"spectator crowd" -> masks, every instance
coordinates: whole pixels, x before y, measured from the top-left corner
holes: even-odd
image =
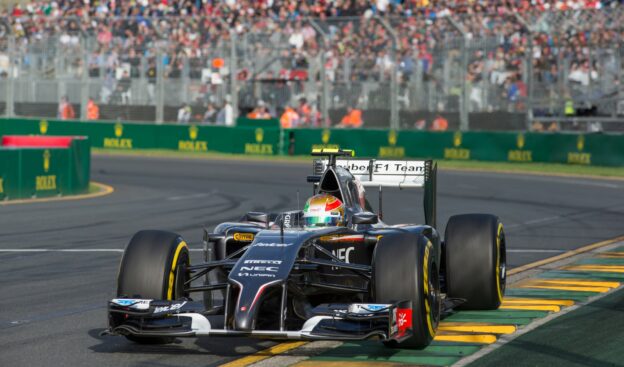
[[[607,48],[624,40],[624,14],[620,7],[623,0],[226,0],[137,0],[131,1],[59,0],[55,1],[35,1],[6,8],[0,15],[0,50],[7,48],[7,34],[13,34],[17,50],[48,49],[50,39],[58,40],[58,48],[71,57],[65,72],[78,77],[85,72],[91,77],[103,79],[97,98],[99,103],[154,104],[156,98],[155,83],[159,75],[172,80],[171,87],[180,90],[178,80],[190,85],[191,100],[179,101],[178,121],[193,120],[190,104],[203,106],[199,119],[213,122],[228,103],[223,88],[228,78],[235,77],[243,86],[237,95],[241,111],[252,118],[284,117],[282,124],[320,126],[319,101],[311,98],[306,82],[319,82],[321,69],[334,87],[330,103],[340,104],[349,112],[341,124],[361,126],[361,116],[352,115],[363,103],[374,104],[375,96],[365,95],[359,88],[365,82],[388,83],[393,70],[398,70],[401,86],[407,86],[418,76],[446,93],[453,94],[459,83],[443,85],[443,59],[454,59],[458,65],[463,31],[470,42],[467,71],[453,79],[471,84],[470,102],[473,109],[488,109],[496,98],[484,98],[486,86],[495,86],[497,97],[519,109],[527,95],[527,53],[533,65],[535,81],[544,85],[557,85],[562,74],[562,60],[566,60],[567,81],[586,87],[605,70],[588,55],[590,47]],[[230,74],[231,37],[237,38],[238,63],[235,76]],[[139,78],[147,81],[144,96],[132,94],[132,81]],[[387,108],[388,96],[380,93],[378,105]],[[88,58],[81,58],[73,51],[87,48]],[[529,50],[529,31],[527,24],[531,25],[533,49]],[[38,67],[31,59],[22,62],[34,69]],[[399,37],[395,46],[391,32]]]

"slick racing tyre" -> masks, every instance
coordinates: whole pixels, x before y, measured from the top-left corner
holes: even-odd
[[[173,300],[188,296],[184,291],[184,284],[188,277],[188,268],[190,261],[188,246],[180,236],[171,232],[152,230],[144,230],[135,234],[125,249],[119,268],[117,297],[137,298],[163,300]],[[173,337],[141,337],[129,335],[127,338],[138,343],[151,344],[168,343],[174,341]]]
[[[466,302],[457,307],[466,310],[493,310],[499,307],[505,292],[506,280],[506,242],[502,224],[496,216],[485,214],[467,214],[463,215],[452,216],[447,224],[445,235],[446,282],[448,298],[463,298]]]
[[[413,335],[407,339],[400,342],[393,340],[384,343],[389,347],[414,348],[423,348],[430,344],[435,335],[440,317],[441,304],[438,268],[434,261],[434,250],[432,244],[426,237],[407,233],[403,234],[388,235],[381,238],[375,249],[373,263],[373,288],[376,303],[391,303],[405,301],[411,301],[412,305],[411,314]],[[404,315],[397,315],[399,332],[401,334],[401,320]]]

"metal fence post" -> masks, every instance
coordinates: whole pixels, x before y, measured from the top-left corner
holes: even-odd
[[[236,50],[237,44],[237,38],[235,29],[232,28],[230,31],[230,100],[232,107],[233,112],[233,116],[234,125],[236,125],[237,118],[239,113],[238,102],[238,96],[237,73],[237,54]]]
[[[393,65],[391,73],[390,98],[390,126],[392,130],[400,130],[399,116],[398,95],[398,74],[397,76],[399,62],[398,57],[398,49],[399,41],[398,36],[394,29],[390,26],[386,20],[376,15],[375,17],[382,26],[387,30],[391,37],[392,41],[392,53]]]
[[[527,95],[528,93],[526,107],[527,111],[526,116],[526,129],[530,130],[533,117],[533,112],[534,80],[533,61],[532,63],[533,55],[533,31],[525,19],[520,16],[516,11],[513,14],[518,22],[523,26],[528,34],[526,55],[525,56],[527,60]]]
[[[156,95],[156,101],[155,105],[156,111],[156,124],[162,124],[164,120],[164,70],[165,66],[163,60],[164,62],[162,51],[159,49],[156,56],[156,86],[157,90]]]
[[[80,38],[83,43],[82,55],[83,69],[82,67],[81,81],[81,95],[80,118],[82,120],[87,120],[87,105],[89,97],[89,90],[88,67],[88,47],[84,38]]]
[[[320,74],[322,89],[320,104],[322,119],[321,126],[327,126],[328,122],[331,126],[331,121],[329,120],[328,107],[329,88],[327,78],[325,64],[326,66],[326,49],[329,44],[329,37],[323,30],[317,22],[312,19],[309,19],[311,26],[320,34],[322,41],[323,46],[321,50],[321,65]]]
[[[460,115],[460,125],[459,127],[461,131],[465,131],[469,130],[468,101],[468,92],[466,79],[468,68],[468,42],[467,33],[462,25],[449,16],[447,18],[452,27],[456,29],[460,33],[462,38],[461,51],[461,94],[459,103]]]
[[[239,113],[238,104],[238,86],[236,78],[238,64],[237,61],[237,38],[236,31],[234,27],[230,25],[221,18],[217,18],[217,19],[225,29],[229,29],[230,39],[230,63],[229,67],[230,71],[230,101],[233,111],[233,115],[234,125],[236,125],[236,121]]]
[[[6,86],[6,102],[5,115],[8,117],[14,117],[14,66],[16,56],[15,41],[14,36],[9,36],[8,43],[8,53],[9,61],[7,77]]]

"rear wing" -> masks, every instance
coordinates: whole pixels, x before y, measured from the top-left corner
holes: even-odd
[[[423,200],[426,224],[435,227],[436,209],[436,183],[437,165],[431,160],[389,160],[367,159],[341,159],[331,154],[324,153],[330,156],[326,159],[314,159],[314,176],[319,177],[334,163],[336,167],[341,167],[347,170],[366,187],[390,187],[402,189],[411,188],[424,188],[424,196]]]
[[[336,166],[346,169],[366,187],[393,187],[402,189],[405,188],[420,188],[425,186],[427,176],[430,176],[432,161],[430,160],[423,161],[413,160],[388,160],[366,159],[336,159]],[[322,175],[329,165],[329,159],[315,160],[314,171],[314,175]]]

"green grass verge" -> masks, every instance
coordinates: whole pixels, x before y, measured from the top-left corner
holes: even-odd
[[[467,161],[437,160],[440,169],[459,170],[486,171],[498,172],[540,174],[547,175],[592,177],[624,179],[624,167],[611,167],[574,165],[547,163],[519,163],[501,162]],[[186,152],[167,150],[122,150],[93,148],[92,151],[97,154],[107,155],[156,157],[224,160],[265,161],[299,163],[308,163],[312,160],[310,156],[267,156],[219,153],[213,152],[204,153]]]

